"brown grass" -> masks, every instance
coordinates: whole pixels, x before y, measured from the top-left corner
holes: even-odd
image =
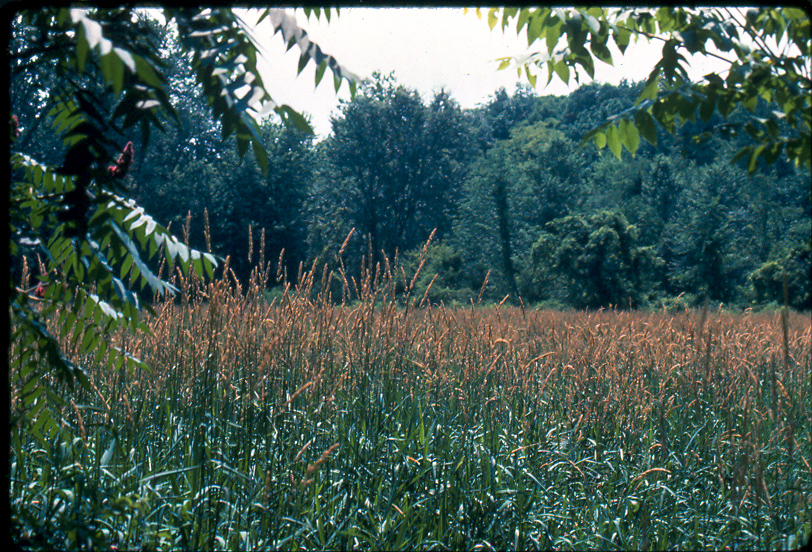
[[[809,389],[812,325],[807,315],[796,313],[769,314],[685,311],[680,313],[612,311],[582,312],[531,311],[506,305],[449,309],[442,305],[414,308],[415,301],[393,297],[391,282],[377,282],[366,272],[358,286],[362,302],[335,305],[328,299],[326,283],[337,276],[324,270],[301,271],[298,287],[285,286],[283,293],[269,302],[259,292],[270,271],[257,269],[249,286],[243,290],[227,269],[221,279],[208,284],[176,275],[180,298],[157,305],[157,317],[147,320],[152,334],[134,336],[123,332],[116,335],[114,343],[152,366],[152,373],[93,372],[93,380],[119,415],[133,418],[133,406],[162,400],[191,401],[202,396],[223,406],[222,416],[244,416],[247,405],[282,408],[298,394],[329,405],[338,394],[377,393],[384,384],[424,397],[427,404],[452,400],[465,412],[521,399],[528,409],[570,412],[575,424],[617,424],[623,431],[637,431],[654,410],[663,422],[679,401],[688,401],[698,409],[710,404],[731,421],[742,418],[739,439],[745,443],[763,417],[780,418],[793,397],[804,405]],[[554,395],[556,404],[545,402]]]

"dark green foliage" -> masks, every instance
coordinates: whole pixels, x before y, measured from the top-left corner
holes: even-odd
[[[568,136],[578,136],[572,125],[589,126],[590,117],[599,118],[633,101],[637,86],[624,84],[619,87],[586,85],[559,104],[546,97],[537,98],[537,112],[552,104],[578,117],[551,118],[543,123],[520,123],[512,128],[511,139],[498,141],[476,161],[463,188],[461,206],[450,242],[464,259],[463,270],[467,284],[477,290],[490,270],[486,298],[498,301],[508,294],[532,301],[550,299],[553,285],[542,278],[532,284],[531,249],[548,221],[576,214],[585,218],[601,210],[619,211],[636,229],[636,246],[649,248],[660,260],[647,271],[646,295],[655,301],[682,294],[691,305],[708,300],[743,305],[750,300],[748,276],[761,265],[808,241],[812,228],[808,172],[781,162],[754,175],[747,175],[746,168],[728,164],[726,158],[743,145],[738,138],[715,137],[699,145],[686,138],[694,131],[684,124],[673,137],[665,132],[656,152],[652,146],[641,147],[635,157],[621,160],[591,148],[579,148]]]
[[[430,245],[423,256],[424,264],[420,267],[422,250],[413,250],[404,255],[404,265],[407,275],[411,277],[420,269],[412,295],[420,301],[423,297],[431,304],[444,304],[450,306],[455,303],[465,305],[477,300],[479,291],[469,286],[463,271],[464,260],[461,254],[446,243],[438,242]]]
[[[177,384],[205,390],[200,403],[147,407],[168,470],[132,475],[156,459],[131,428],[105,420],[86,436],[79,412],[99,410],[88,404],[71,404],[78,428],[63,415],[73,397],[117,398],[116,384],[94,395],[84,368],[94,364],[121,381],[162,357],[161,345],[142,360],[132,353],[133,340],[112,341],[117,329],[135,335],[148,328],[139,309],[175,290],[160,268],[197,282],[212,277],[218,256],[229,257],[233,274],[245,281],[255,263],[282,257],[279,272],[301,287],[301,304],[325,309],[330,300],[366,298],[357,312],[376,313],[376,283],[398,254],[405,269],[391,288],[407,297],[397,305],[418,306],[487,300],[555,304],[580,308],[659,306],[682,294],[684,303],[787,304],[797,309],[812,309],[812,197],[809,186],[808,75],[788,80],[798,58],[755,59],[748,68],[735,61],[726,82],[710,77],[700,85],[685,82],[679,46],[701,53],[708,38],[740,56],[740,46],[726,43],[732,32],[701,13],[661,10],[646,19],[637,12],[624,21],[642,33],[680,29],[665,45],[659,76],[641,84],[586,85],[567,98],[539,97],[521,86],[512,97],[502,90],[483,107],[465,112],[443,91],[427,103],[389,78],[378,77],[343,107],[328,141],[313,145],[306,117],[272,102],[256,70],[258,49],[243,21],[230,10],[166,9],[178,36],[131,9],[51,9],[22,12],[11,27],[11,86],[9,351],[15,492],[12,534],[23,546],[106,548],[121,542],[196,549],[234,548],[263,542],[274,547],[514,546],[647,545],[649,511],[658,513],[657,543],[736,544],[742,534],[757,535],[756,544],[795,543],[810,533],[760,511],[750,519],[712,512],[692,498],[715,481],[686,467],[678,481],[652,506],[646,496],[605,493],[613,513],[587,534],[583,528],[596,520],[595,511],[551,502],[598,451],[601,424],[582,427],[596,438],[579,441],[567,466],[552,442],[546,456],[515,461],[514,454],[549,437],[510,424],[527,418],[527,409],[473,399],[480,426],[460,425],[458,396],[449,393],[450,411],[422,402],[371,373],[331,419],[293,410],[270,422],[248,389],[215,388],[211,368],[221,361],[206,336],[179,356],[196,374]],[[546,11],[522,16],[535,33],[544,21],[570,48],[547,68],[566,80],[577,65],[590,71],[593,56],[604,60],[609,29],[597,11]],[[314,60],[317,84],[330,66],[336,86],[353,77],[313,43],[285,12],[271,8],[263,13],[288,45],[300,47],[300,68]],[[808,21],[794,11],[763,9],[747,14],[751,28],[787,36],[808,55]],[[335,435],[344,455],[315,482],[296,484],[314,471],[296,463],[304,451],[302,425],[312,423],[324,451]],[[251,540],[227,528],[228,542],[216,530],[231,490],[242,494],[234,511],[263,512]],[[716,539],[678,533],[661,520],[674,518],[670,505],[710,517]],[[352,371],[417,365],[430,375],[432,362],[415,362],[403,345],[381,348],[381,363],[345,364]],[[688,426],[723,439],[740,429],[687,411],[674,436]],[[295,281],[303,262],[336,267],[317,284]],[[350,324],[367,351],[383,334],[372,323]],[[239,471],[260,456],[274,479]],[[232,394],[245,400],[242,412],[223,422]],[[671,423],[663,416],[639,442],[651,452],[652,435]],[[266,266],[247,294],[256,299],[270,279]],[[236,416],[262,418],[257,432],[245,433]],[[245,442],[237,467],[211,443],[237,450]],[[173,408],[187,417],[183,444],[177,438]],[[325,357],[320,350],[296,362],[305,371]],[[271,109],[289,125],[276,125],[258,116]],[[594,481],[619,481],[614,463]],[[615,156],[576,143],[585,135]],[[269,389],[293,391],[288,373]],[[671,436],[671,445],[688,451],[693,441]],[[571,534],[548,529],[563,520],[573,523]],[[533,475],[561,466],[554,482]],[[672,451],[667,462],[692,462],[694,458]],[[501,390],[497,372],[481,386]],[[623,47],[629,38],[612,28],[614,42]],[[206,360],[188,361],[207,342]],[[184,232],[184,244],[169,233],[169,225]],[[475,491],[461,494],[459,484],[474,481]],[[288,286],[275,295],[292,306]],[[774,361],[772,407],[778,404]],[[293,328],[293,340],[315,333]],[[774,537],[761,542],[762,523]],[[637,156],[620,162],[623,147]],[[534,361],[501,365],[527,369]],[[239,364],[244,376],[257,366]],[[296,345],[279,354],[292,359]],[[320,507],[335,513],[325,522]],[[147,537],[132,540],[148,524]],[[192,467],[172,464],[182,456]],[[430,234],[440,239],[421,248]]]
[[[603,211],[585,218],[576,215],[554,220],[546,224],[544,231],[532,249],[527,298],[534,300],[557,298],[577,308],[596,308],[614,306],[632,308],[643,305],[652,286],[652,275],[659,261],[650,248],[639,247],[636,243],[636,227],[630,226],[622,214]]]
[[[149,23],[156,48],[161,51],[166,88],[175,110],[174,123],[150,138],[153,146],[142,152],[136,134],[124,133],[125,138],[136,140],[136,161],[122,183],[154,219],[184,233],[188,245],[231,258],[230,266],[241,281],[247,280],[250,254],[275,262],[284,249],[282,271],[295,281],[300,263],[325,262],[337,269],[336,251],[355,227],[341,257],[346,269],[357,275],[364,260],[370,268],[395,252],[418,251],[432,230],[451,256],[463,261],[446,279],[450,298],[482,289],[485,300],[536,301],[547,297],[533,280],[532,249],[548,222],[571,215],[588,216],[604,209],[619,212],[637,229],[636,245],[651,248],[662,260],[649,275],[652,299],[683,294],[696,304],[706,299],[741,305],[755,298],[748,277],[764,263],[775,260],[808,238],[811,207],[807,172],[781,160],[747,179],[744,168],[726,167],[725,160],[747,144],[746,133],[714,133],[701,143],[690,139],[724,123],[746,124],[749,111],[740,106],[706,119],[682,120],[671,135],[661,124],[654,127],[656,148],[647,142],[643,124],[636,156],[621,161],[592,147],[579,147],[580,138],[613,114],[633,108],[646,83],[585,84],[568,97],[537,96],[525,86],[511,95],[500,89],[486,105],[463,111],[443,92],[426,102],[388,77],[379,77],[362,87],[363,93],[343,106],[332,136],[318,145],[292,128],[260,122],[258,127],[269,172],[266,178],[254,156],[239,160],[236,135],[224,140],[196,83],[199,78],[185,69],[195,62],[193,51],[185,53],[176,34]],[[23,120],[21,141],[46,145],[49,134]],[[16,78],[22,90],[47,89],[53,84]],[[765,118],[776,106],[760,99],[754,114]],[[66,202],[67,212],[80,212],[83,204]],[[42,110],[47,100],[43,95],[31,108]],[[204,237],[205,212],[209,218],[208,242]],[[265,249],[257,251],[262,231]]]
[[[532,90],[525,86],[518,85],[513,95],[509,95],[504,88],[500,88],[493,96],[490,101],[474,113],[477,142],[480,150],[484,151],[494,146],[497,141],[509,139],[512,128],[531,121],[534,122],[558,115],[554,110],[546,110],[543,114],[539,113],[537,107],[539,103]]]
[[[405,251],[421,245],[436,228],[439,239],[450,230],[450,221],[455,210],[460,182],[466,171],[471,152],[468,130],[459,107],[445,92],[438,92],[427,106],[418,94],[396,84],[394,78],[377,75],[370,83],[363,85],[355,99],[343,105],[341,116],[333,120],[333,133],[326,142],[325,150],[333,177],[324,182],[330,188],[321,192],[337,199],[333,203],[319,205],[325,210],[315,213],[322,221],[333,220],[338,210],[356,231],[349,254],[357,260],[362,254],[380,261],[382,252],[391,257],[396,250]]]
[[[783,258],[776,261],[770,261],[763,264],[749,275],[749,280],[752,286],[753,298],[757,304],[772,302],[776,304],[783,304],[786,298],[789,306],[801,310],[812,310],[812,257],[809,244],[793,247]],[[785,299],[784,292],[785,285],[787,295]]]
[[[218,263],[214,256],[181,243],[131,198],[132,164],[144,163],[153,129],[164,130],[167,121],[183,125],[174,103],[193,82],[202,87],[205,110],[219,124],[222,138],[235,137],[237,154],[242,159],[250,143],[264,175],[268,173],[268,160],[255,116],[270,99],[256,68],[258,48],[242,20],[229,9],[165,9],[164,16],[176,25],[183,51],[175,56],[174,89],[164,71],[167,33],[134,8],[45,8],[12,13],[13,39],[10,46],[12,106],[21,110],[10,114],[12,147],[10,152],[9,313],[9,363],[16,367],[9,383],[17,390],[10,403],[11,425],[31,433],[44,448],[57,436],[70,440],[72,430],[54,416],[53,409],[63,406],[78,384],[89,390],[83,366],[90,361],[118,370],[146,368],[129,350],[109,343],[112,332],[123,326],[134,332],[147,329],[141,315],[143,294],[154,299],[175,292],[175,287],[161,278],[160,267],[168,266],[169,272],[209,279]],[[323,54],[283,12],[271,9],[264,12],[291,44],[298,44],[306,61],[329,65],[336,79],[351,78],[333,59]],[[303,117],[284,105],[272,107],[286,121],[309,129]],[[68,526],[67,539],[75,546],[96,546]],[[185,81],[177,72],[178,65],[193,76]],[[134,148],[131,134],[137,127],[141,139]]]
[[[472,169],[470,178],[465,181],[460,212],[456,222],[454,240],[463,249],[466,262],[465,270],[475,289],[481,286],[487,270],[493,270],[493,281],[497,287],[490,299],[500,299],[510,293],[516,302],[521,294],[517,278],[525,263],[525,257],[542,227],[549,221],[566,215],[578,209],[583,198],[582,189],[585,165],[584,158],[574,145],[559,131],[544,123],[513,127],[510,139],[500,141],[478,158]]]

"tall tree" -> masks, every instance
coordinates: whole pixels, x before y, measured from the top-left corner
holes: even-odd
[[[472,287],[477,287],[475,282],[486,274],[488,270],[493,270],[492,282],[502,295],[510,293],[514,301],[521,295],[518,275],[523,270],[532,245],[547,222],[571,213],[580,206],[583,168],[580,154],[563,133],[543,123],[514,127],[510,139],[497,141],[494,146],[478,158],[464,184],[464,193],[454,232],[454,242],[464,253]]]
[[[435,228],[441,235],[448,230],[450,217],[455,207],[456,195],[471,149],[461,110],[445,92],[438,92],[427,107],[418,94],[397,84],[392,76],[377,76],[374,81],[362,87],[355,98],[343,106],[341,115],[333,120],[333,135],[328,139],[326,147],[331,163],[338,175],[354,225],[362,242],[362,252],[370,248],[375,257],[382,251],[391,256],[397,250],[409,250],[423,243]]]
[[[575,215],[553,220],[546,225],[537,242],[533,245],[531,257],[533,299],[557,298],[577,308],[598,308],[613,305],[623,308],[640,306],[646,302],[647,294],[652,285],[650,276],[658,261],[651,248],[641,247],[636,243],[636,228],[630,225],[622,215],[616,212],[602,211],[587,217]]]
[[[259,235],[264,232],[264,249],[261,253],[265,259],[278,259],[284,249],[284,267],[291,280],[295,278],[299,263],[307,260],[305,201],[313,174],[312,136],[295,128],[274,124],[264,124],[263,137],[269,160],[268,173],[263,175],[255,163],[248,160],[239,163],[231,150],[216,165],[218,185],[212,186],[208,210],[211,222],[211,242],[216,252],[231,255],[231,265],[239,279],[246,280],[258,258]],[[255,244],[248,244],[249,227],[254,237]],[[250,263],[249,258],[252,254],[249,248],[255,249]]]
[[[479,148],[484,151],[492,147],[496,141],[508,139],[512,128],[521,124],[526,124],[533,113],[536,102],[536,97],[532,90],[525,85],[518,85],[513,95],[508,94],[504,87],[500,88],[485,105],[475,111],[475,125]]]

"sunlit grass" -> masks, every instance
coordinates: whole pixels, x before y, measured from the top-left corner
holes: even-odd
[[[240,289],[228,272],[215,283],[176,279],[182,297],[158,305],[150,335],[117,334],[115,343],[150,364],[152,372],[105,371],[89,366],[94,393],[75,393],[63,408],[64,434],[48,444],[37,443],[22,431],[12,429],[10,499],[26,542],[80,546],[107,543],[119,548],[250,549],[448,548],[463,549],[737,549],[794,548],[809,540],[812,511],[812,360],[812,325],[807,315],[709,312],[547,312],[503,306],[448,309],[394,292],[409,287],[408,277],[396,286],[396,266],[351,278],[340,269],[303,271],[296,286],[267,302],[260,289],[270,274],[261,265],[247,289]],[[335,305],[329,292],[335,281],[354,302]]]

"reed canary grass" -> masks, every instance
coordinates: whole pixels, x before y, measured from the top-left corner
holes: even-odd
[[[687,310],[679,313],[614,311],[550,312],[508,305],[453,308],[410,295],[414,279],[393,258],[353,273],[340,260],[346,241],[332,266],[301,267],[295,283],[286,283],[280,255],[278,295],[264,293],[274,270],[263,259],[243,286],[225,265],[214,282],[173,273],[181,296],[157,303],[146,334],[115,333],[108,346],[122,347],[151,366],[150,371],[104,370],[92,358],[74,359],[87,367],[92,392],[71,391],[69,405],[53,405],[66,422],[65,431],[50,443],[37,443],[21,429],[11,428],[9,491],[16,522],[30,534],[62,546],[81,532],[85,541],[125,548],[187,549],[508,548],[538,549],[629,548],[796,548],[809,540],[812,511],[812,418],[812,323],[804,313],[736,313]],[[11,404],[21,404],[25,390],[12,383]],[[330,281],[341,283],[341,297],[332,296]]]

